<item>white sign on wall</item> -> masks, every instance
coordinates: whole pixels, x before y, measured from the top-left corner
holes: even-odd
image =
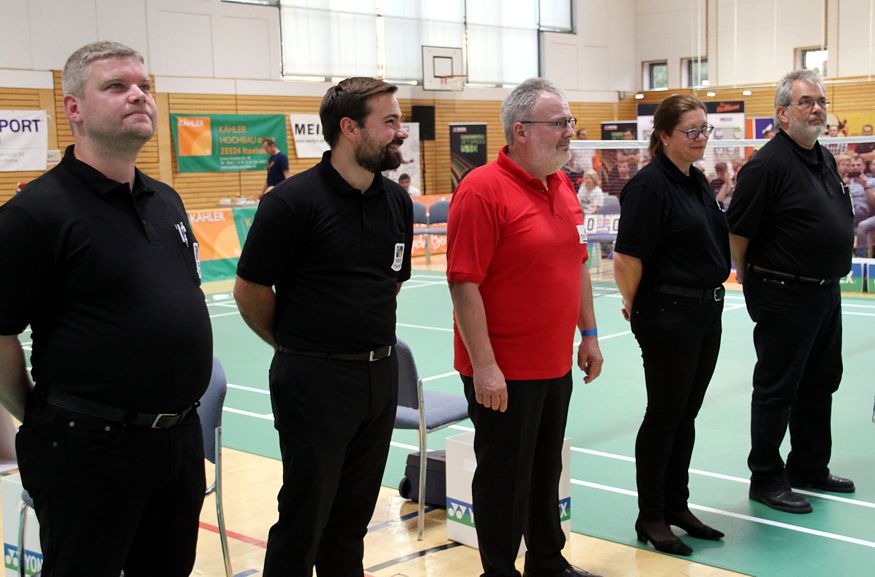
[[[325,142],[322,130],[322,126],[320,118],[318,114],[289,114],[290,120],[291,130],[295,145],[295,154],[297,158],[321,158],[324,152],[329,149],[329,145]]]
[[[0,110],[0,171],[26,171],[45,170],[47,166],[48,138],[47,113],[42,110]]]

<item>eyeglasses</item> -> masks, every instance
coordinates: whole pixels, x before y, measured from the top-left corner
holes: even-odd
[[[816,103],[821,109],[825,110],[830,106],[830,101],[825,98],[814,99],[807,97],[801,97],[798,103],[791,103],[790,105],[796,106],[801,109],[805,110],[809,110],[813,108]]]
[[[555,130],[564,130],[570,126],[573,130],[576,126],[578,120],[574,117],[568,117],[547,121],[525,120],[519,121],[524,124],[545,124],[552,125]]]
[[[686,130],[673,129],[678,132],[680,132],[685,134],[689,140],[694,140],[698,138],[700,134],[703,135],[707,138],[711,134],[714,129],[713,125],[709,124],[705,126],[700,128],[693,128]]]

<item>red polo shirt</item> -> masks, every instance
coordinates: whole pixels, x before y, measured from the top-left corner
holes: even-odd
[[[485,309],[489,336],[498,365],[507,380],[529,380],[561,377],[570,370],[573,357],[573,344],[580,303],[580,269],[588,257],[581,208],[570,181],[561,171],[548,176],[546,190],[540,180],[531,176],[509,157],[505,145],[496,160],[467,174],[455,192],[450,206],[448,224],[447,278],[449,282],[478,282]],[[454,322],[455,367],[462,375],[473,376],[471,361]]]

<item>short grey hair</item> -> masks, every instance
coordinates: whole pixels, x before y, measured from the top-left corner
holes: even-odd
[[[560,96],[563,100],[567,100],[563,91],[552,81],[542,78],[529,78],[515,88],[504,101],[500,114],[507,144],[513,144],[513,125],[517,122],[527,118],[541,93],[546,92]]]
[[[81,97],[83,95],[84,85],[90,75],[90,66],[93,62],[110,58],[134,58],[144,63],[142,55],[135,50],[121,43],[109,41],[99,41],[84,46],[75,51],[67,60],[62,73],[62,89],[65,94],[70,94]]]
[[[795,81],[802,81],[816,85],[825,93],[826,89],[822,76],[816,70],[806,69],[799,69],[786,74],[779,82],[777,88],[774,101],[774,106],[775,112],[774,116],[775,126],[782,126],[778,117],[778,108],[785,107],[791,104],[792,100],[792,88]]]

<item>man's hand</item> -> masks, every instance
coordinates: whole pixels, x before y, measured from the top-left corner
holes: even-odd
[[[585,374],[584,383],[589,383],[596,379],[601,373],[603,362],[603,358],[598,344],[598,340],[596,336],[582,337],[578,350],[578,366]]]
[[[475,395],[477,402],[487,408],[503,412],[507,411],[508,397],[508,393],[505,378],[503,374],[497,365],[490,365],[488,367],[474,370],[473,379]]]

